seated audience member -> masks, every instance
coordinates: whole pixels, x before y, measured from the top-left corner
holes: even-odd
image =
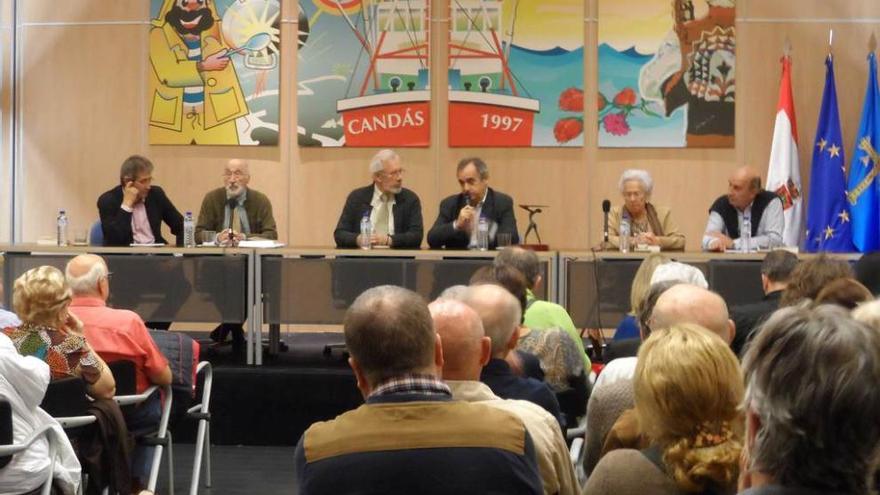
[[[852,312],[852,317],[856,320],[863,323],[880,332],[880,300],[874,300],[857,306]]]
[[[641,262],[633,280],[630,292],[630,311],[618,325],[613,336],[614,340],[618,341],[628,339],[639,338],[639,330],[637,316],[644,301],[645,296],[651,285],[651,279],[654,272],[657,267],[672,260],[664,255],[657,253],[650,254]]]
[[[96,398],[111,399],[115,392],[115,382],[111,372],[101,357],[93,351],[83,333],[82,323],[68,311],[73,295],[61,271],[51,266],[41,266],[27,271],[14,282],[13,307],[23,322],[19,327],[4,329],[4,333],[10,338],[21,355],[39,357],[50,365],[52,380],[73,376],[81,377],[86,383],[89,395]]]
[[[697,325],[677,324],[653,332],[640,349],[636,373],[634,378],[635,410],[640,424],[650,439],[649,447],[643,450],[623,449],[610,452],[601,459],[585,485],[585,493],[592,495],[718,493],[732,493],[736,486],[742,442],[742,419],[738,409],[743,397],[743,386],[739,364],[728,343]]]
[[[11,327],[16,327],[20,325],[21,321],[15,313],[6,310],[0,307],[0,329]],[[2,277],[0,277],[0,303],[1,305],[4,298],[4,294],[3,283]],[[0,268],[2,268],[2,264],[0,264]]]
[[[833,281],[840,278],[850,278],[854,275],[849,263],[843,260],[832,258],[824,253],[801,262],[792,272],[789,283],[782,296],[780,306],[789,306],[798,304],[805,299],[813,300],[824,287]]]
[[[533,443],[524,423],[515,414],[487,405],[453,401],[449,387],[439,379],[444,360],[440,340],[436,333],[425,301],[418,295],[401,287],[381,286],[364,291],[347,311],[344,321],[344,334],[350,357],[349,361],[366,403],[329,421],[316,423],[309,427],[298,442],[295,453],[297,487],[301,495],[373,493],[466,494],[505,493],[540,494],[542,490]]]
[[[77,494],[81,479],[81,469],[67,436],[55,420],[39,407],[50,381],[50,371],[48,365],[38,358],[20,355],[7,336],[0,334],[0,397],[10,403],[12,411],[12,441],[16,444],[23,444],[35,431],[46,425],[52,425],[51,435],[54,446],[54,457],[50,458],[49,441],[44,437],[37,440],[26,450],[13,456],[9,464],[0,469],[0,493],[13,494],[37,492],[51,469],[54,477],[54,486],[64,495]]]
[[[829,304],[835,304],[851,310],[860,304],[874,300],[873,294],[863,285],[856,280],[848,277],[834,280],[825,286],[817,295],[814,301],[814,305]]]
[[[876,251],[871,253],[866,253],[857,260],[854,266],[855,278],[870,290],[875,297],[880,296],[880,251]]]
[[[569,458],[569,454],[565,439],[555,418],[541,407],[527,401],[502,399],[495,395],[488,386],[479,381],[482,367],[488,362],[491,352],[491,339],[485,336],[480,318],[473,309],[458,301],[439,299],[429,305],[436,332],[440,337],[444,358],[442,376],[452,392],[453,399],[484,404],[514,413],[522,420],[534,441],[536,454],[545,494],[579,494],[579,485]]]
[[[534,293],[540,287],[543,280],[540,271],[540,262],[534,251],[513,246],[499,252],[493,263],[496,268],[507,266],[518,270],[523,276],[526,283],[526,305],[523,318],[523,325],[529,329],[538,331],[550,328],[557,328],[565,331],[579,350],[583,360],[585,369],[590,369],[590,361],[586,354],[580,332],[576,328],[569,314],[561,305],[547,301],[538,300]]]
[[[703,272],[694,266],[683,263],[672,261],[658,266],[654,271],[650,280],[651,285],[668,280],[674,280],[682,283],[696,286],[704,289],[708,289],[708,283]]]
[[[415,249],[420,247],[423,235],[423,221],[420,200],[414,192],[402,187],[404,171],[399,155],[390,149],[378,151],[369,164],[369,171],[372,176],[372,184],[352,191],[348,196],[334,232],[335,245],[340,248],[351,248],[368,245]],[[360,232],[360,222],[365,215],[369,215],[373,231],[371,239],[364,239]]]
[[[497,234],[510,234],[512,244],[518,244],[519,240],[512,197],[489,187],[489,172],[487,164],[481,159],[476,157],[470,157],[460,160],[456,169],[456,175],[462,192],[447,197],[441,201],[437,218],[427,236],[427,242],[432,249],[442,248],[451,249],[472,249],[477,247],[477,229],[480,218],[485,218],[488,223],[489,248],[494,249],[497,245]]]
[[[783,245],[782,235],[784,226],[783,203],[775,193],[763,189],[760,176],[756,170],[747,166],[736,169],[728,180],[728,194],[720,197],[710,207],[708,220],[702,242],[702,249],[709,251],[742,250],[741,229],[745,219],[750,219],[751,235],[750,249],[770,249]]]
[[[69,309],[83,324],[84,335],[94,351],[107,362],[130,361],[134,364],[136,379],[136,393],[143,393],[149,386],[170,384],[172,376],[168,362],[157,347],[141,318],[133,311],[108,308],[106,302],[110,295],[109,274],[104,260],[97,255],[85,254],[74,257],[66,266],[66,279],[74,295]],[[161,394],[157,390],[145,401],[124,412],[128,429],[133,432],[156,427],[159,423],[162,413]],[[132,475],[146,482],[151,466],[154,447],[138,446],[133,453]]]
[[[650,326],[649,322],[658,298],[669,288],[682,282],[675,280],[665,280],[651,285],[647,292],[636,316],[639,334],[637,338],[619,340],[614,340],[608,344],[602,353],[605,365],[601,371],[600,378],[605,374],[607,380],[614,375],[614,360],[621,358],[635,358],[641,343],[650,335]],[[631,378],[631,374],[627,373],[626,378]]]
[[[634,403],[631,377],[608,382],[599,387],[594,387],[588,402],[586,420],[587,427],[585,432],[583,468],[587,477],[591,474],[603,453],[602,448],[608,433],[622,413],[634,407]],[[627,436],[633,438],[641,438],[637,431]],[[638,431],[638,424],[634,426]],[[647,447],[645,445],[638,448]]]
[[[463,302],[475,310],[480,316],[486,335],[490,337],[492,345],[492,355],[481,374],[481,381],[489,386],[495,394],[503,398],[527,400],[539,405],[556,417],[563,429],[565,426],[558,400],[548,385],[532,378],[524,378],[516,375],[505,359],[517,346],[522,312],[520,303],[508,290],[501,286],[487,284],[470,287]]]
[[[778,310],[768,319],[747,349],[743,361],[746,389],[743,406],[746,428],[740,493],[751,495],[824,494],[833,493],[864,494],[875,493],[880,426],[880,388],[869,384],[880,383],[880,332],[850,318],[843,308],[827,305],[811,308],[805,304]]]
[[[672,219],[671,211],[668,207],[656,206],[650,202],[653,186],[653,179],[646,170],[629,169],[624,171],[619,180],[618,186],[624,202],[623,206],[615,206],[611,208],[608,219],[609,239],[609,247],[617,249],[619,245],[620,225],[624,219],[630,224],[631,245],[640,244],[652,246],[659,246],[662,250],[683,251],[685,247],[685,237]]]
[[[687,284],[679,284],[670,288],[659,297],[650,321],[651,328],[656,330],[682,324],[695,324],[718,336],[729,345],[735,334],[734,323],[729,318],[726,304],[720,296],[706,289]],[[633,448],[646,440],[640,436],[645,431],[640,428],[638,417],[633,409],[623,413],[611,429],[603,445],[603,453],[620,448]],[[637,367],[638,357],[634,360],[619,360]]]
[[[786,250],[774,250],[767,254],[761,264],[761,279],[764,296],[762,301],[730,308],[731,316],[735,323],[737,331],[732,346],[735,353],[740,356],[744,347],[760,324],[774,311],[778,309],[783,292],[788,285],[792,273],[798,264],[798,259],[796,255]]]

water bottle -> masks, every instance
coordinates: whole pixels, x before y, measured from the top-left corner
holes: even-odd
[[[192,215],[192,211],[186,211],[184,218],[184,247],[191,248],[196,246],[195,239],[195,226]]]
[[[372,225],[370,219],[370,215],[368,210],[363,216],[360,223],[360,245],[361,249],[371,249]]]
[[[750,218],[748,215],[744,215],[743,217],[740,242],[741,240],[741,251],[747,253],[751,251],[751,232],[752,228]]]
[[[620,252],[625,253],[629,252],[630,234],[630,224],[626,219],[622,219],[619,229],[619,248]]]
[[[477,229],[477,248],[481,251],[487,251],[489,246],[489,226],[488,222],[486,218],[481,216],[479,219]]]
[[[68,218],[66,214],[65,210],[61,209],[57,217],[56,230],[56,238],[58,246],[68,246]]]

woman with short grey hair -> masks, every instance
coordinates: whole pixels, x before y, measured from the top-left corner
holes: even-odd
[[[658,246],[662,250],[684,250],[685,244],[685,237],[680,231],[672,219],[669,208],[656,206],[649,202],[653,189],[653,179],[647,171],[638,169],[629,169],[624,171],[619,180],[618,186],[624,201],[624,205],[613,207],[609,214],[609,248],[618,248],[620,240],[620,225],[625,220],[630,227],[631,244],[639,245]]]

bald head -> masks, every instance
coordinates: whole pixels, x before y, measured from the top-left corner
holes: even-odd
[[[734,335],[734,328],[733,323],[729,318],[727,306],[723,299],[715,293],[703,288],[688,284],[679,284],[670,288],[660,296],[653,310],[651,329],[667,328],[682,323],[691,323],[699,325],[718,335],[725,341],[730,343]]]
[[[515,297],[504,288],[496,285],[487,284],[483,285],[472,286],[466,294],[464,302],[477,312],[482,322],[485,333],[491,340],[492,357],[499,358],[504,358],[516,344],[514,333],[518,329],[522,314],[521,306]]]
[[[99,256],[92,254],[83,254],[77,256],[70,260],[66,266],[65,273],[67,281],[73,292],[74,296],[100,296],[106,299],[109,294],[109,288],[102,285],[107,281],[108,273],[108,269],[103,259]]]
[[[744,166],[736,169],[731,175],[729,179],[728,199],[731,205],[740,210],[744,210],[747,206],[751,204],[756,196],[761,191],[761,177],[757,170],[749,166]]]
[[[482,323],[478,314],[470,307],[459,301],[448,299],[438,299],[430,304],[429,308],[433,321],[435,330],[440,337],[444,359],[442,375],[445,380],[464,380],[479,381],[481,370],[490,357],[491,343],[490,339],[485,336]]]

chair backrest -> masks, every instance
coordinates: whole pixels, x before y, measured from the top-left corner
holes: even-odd
[[[116,384],[116,395],[132,395],[137,393],[136,386],[136,367],[134,361],[124,360],[120,360],[107,363],[110,369]]]
[[[89,232],[89,244],[92,246],[103,246],[103,235],[102,224],[100,220],[96,220],[92,225]]]
[[[12,409],[10,404],[8,401],[0,399],[0,445],[11,445],[13,441]],[[0,468],[3,468],[11,462],[13,456],[9,456],[5,457],[0,457]]]
[[[53,417],[60,417],[79,416],[87,414],[88,402],[85,382],[80,377],[70,377],[50,382],[43,400],[40,407]]]

